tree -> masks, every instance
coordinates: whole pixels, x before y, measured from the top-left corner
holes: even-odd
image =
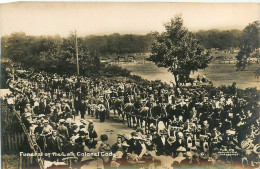
[[[15,32],[17,33],[13,33],[9,36],[3,38],[2,41],[2,50],[3,52],[2,57],[11,59],[16,62],[18,62],[23,61],[26,57],[30,56],[29,55],[30,39],[28,35],[27,37],[26,34],[22,32]]]
[[[100,61],[99,57],[95,53],[91,53],[89,50],[87,45],[85,45],[84,39],[80,37],[77,38],[78,54],[80,73],[81,75],[86,74],[92,73],[96,73],[99,71],[100,67]],[[61,47],[61,53],[60,58],[61,56],[60,62],[61,64],[59,69],[64,71],[67,72],[76,72],[76,66],[77,62],[76,57],[76,47],[75,49],[76,43],[75,38],[76,38],[74,34],[70,34],[68,38],[64,38]],[[70,65],[70,68],[69,66],[65,65]]]
[[[248,59],[249,58],[255,57],[259,57],[260,38],[260,25],[259,21],[255,21],[244,28],[243,33],[240,42],[240,50],[237,56],[236,55],[237,61],[237,65],[236,63],[237,70],[245,70],[246,66],[249,64]]]
[[[41,71],[54,72],[62,74],[64,73],[71,74],[76,74],[76,55],[75,40],[75,36],[76,35],[72,34],[65,38],[61,38],[60,36],[29,36],[22,32],[17,33],[12,33],[11,35],[3,36],[1,40],[1,46],[3,50],[2,57],[13,61],[18,63],[25,68],[33,68],[34,70]],[[82,74],[96,73],[99,72],[101,64],[100,63],[99,56],[95,54],[96,53],[91,54],[86,43],[84,39],[78,36],[78,53],[79,59],[81,76]]]
[[[217,48],[221,50],[224,50],[233,47],[239,47],[239,40],[242,34],[242,31],[234,29],[230,30],[224,30],[222,31],[217,29],[213,29],[211,30],[202,30],[195,33],[197,38],[198,38],[205,48],[209,49],[213,48]]]
[[[156,40],[152,45],[151,54],[149,60],[153,61],[158,67],[163,67],[168,68],[168,71],[172,73],[174,77],[176,85],[177,87],[181,83],[185,84],[190,81],[190,75],[191,71],[197,71],[198,69],[202,69],[207,67],[211,59],[209,53],[205,51],[205,49],[201,46],[200,42],[196,39],[194,34],[188,31],[188,29],[183,26],[183,19],[179,16],[177,16],[169,22],[164,25],[166,30],[166,31],[160,34],[158,33],[155,34]]]

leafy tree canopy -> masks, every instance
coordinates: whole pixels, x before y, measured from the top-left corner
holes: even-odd
[[[188,29],[183,26],[183,19],[179,16],[177,16],[169,22],[164,25],[166,30],[160,34],[156,32],[156,42],[152,46],[151,54],[149,60],[153,61],[157,66],[168,68],[168,71],[174,75],[176,86],[180,83],[186,83],[190,81],[190,75],[191,71],[196,71],[200,69],[206,68],[209,63],[211,59],[208,52],[206,52],[200,43],[192,32],[188,31]]]
[[[240,50],[237,56],[236,55],[237,60],[237,64],[236,65],[238,70],[245,70],[246,66],[249,64],[248,59],[249,58],[255,58],[260,59],[259,49],[260,45],[260,25],[259,21],[254,21],[256,22],[251,23],[247,26],[245,28],[243,31],[242,38],[241,36],[240,44],[239,46]]]

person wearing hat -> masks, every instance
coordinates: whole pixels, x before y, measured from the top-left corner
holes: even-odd
[[[167,142],[168,136],[167,138],[168,134],[166,129],[163,129],[159,131],[159,135],[154,139],[154,143],[156,146],[157,153],[155,154],[160,155],[166,155],[166,152],[169,147],[169,143]]]
[[[97,137],[97,133],[94,128],[94,124],[92,123],[90,123],[88,129],[90,140],[94,141]]]
[[[106,109],[104,105],[104,102],[102,101],[101,100],[98,106],[98,113],[100,118],[100,122],[104,122],[105,121],[106,113]]]
[[[139,142],[141,146],[142,147],[141,152],[138,156],[138,158],[139,160],[143,158],[143,157],[146,153],[147,152],[146,143],[145,144],[146,139],[145,136],[141,135],[142,136],[138,136],[140,137]]]
[[[75,122],[76,121],[72,120],[72,118],[67,118],[65,122],[65,126],[66,126],[68,130],[69,138],[71,138],[73,134],[74,128],[73,130],[73,125]]]
[[[50,123],[46,120],[44,120],[43,123],[44,125],[42,130],[42,134],[43,134],[47,135],[51,133],[53,129],[49,124]]]
[[[147,151],[151,151],[155,150],[155,145],[154,147],[153,139],[151,134],[148,134],[147,136],[146,134],[145,143]]]
[[[31,120],[30,119],[29,124],[30,122],[29,133],[31,136],[34,135],[34,131],[35,129],[38,125],[35,124],[37,123],[33,120]]]
[[[106,115],[106,119],[109,119],[110,115],[110,111],[111,107],[110,109],[111,101],[110,96],[109,95],[105,95],[104,102],[105,107],[106,111],[105,113]]]
[[[120,154],[120,158],[119,156],[116,160],[117,163],[118,161],[121,165],[121,163],[126,163],[127,157],[128,157],[130,153],[129,154],[129,149],[130,145],[128,144],[126,143],[128,142],[123,142],[122,145],[122,151],[118,151],[112,154]]]
[[[64,118],[73,118],[73,116],[74,118],[73,113],[71,109],[69,111],[67,110],[68,111],[65,110]]]
[[[43,125],[38,119],[36,123],[38,126],[35,128],[34,133],[36,135],[38,135],[42,133],[43,127]]]
[[[78,116],[79,115],[79,111],[80,103],[81,103],[78,97],[74,97],[73,104],[74,102],[73,106],[74,105],[75,112],[75,116]]]
[[[31,113],[32,116],[34,116],[34,114],[33,110],[30,105],[29,103],[26,104],[25,113]]]
[[[51,135],[47,140],[47,152],[51,153],[55,152],[57,153],[61,153],[62,151],[62,142],[58,135],[57,136],[57,131],[55,130],[53,130]],[[52,158],[51,156],[51,161],[53,161],[57,159],[56,155],[55,157],[54,155]]]
[[[173,145],[173,144],[176,140],[177,139],[173,136],[169,136],[171,137],[168,137],[167,142],[168,142],[167,146],[168,145],[167,151],[167,155],[172,156],[174,155],[173,148],[174,150]]]
[[[57,129],[57,135],[64,141],[62,142],[66,142],[67,141],[69,137],[68,128],[64,125],[65,121],[64,119],[60,119],[59,122],[60,124],[58,128]]]
[[[128,151],[129,153],[133,153],[139,155],[140,155],[142,151],[142,147],[139,141],[141,138],[136,132],[132,132],[134,133],[131,133],[132,137],[127,143],[129,144],[129,148]]]
[[[83,99],[81,99],[81,101],[79,103],[78,108],[81,115],[81,119],[82,119],[86,118],[84,117],[86,113],[86,105]]]
[[[57,109],[53,110],[55,109],[51,109],[50,120],[52,122],[58,123],[58,118],[59,120],[58,115]]]
[[[45,113],[49,115],[49,114],[53,113],[52,112],[51,108],[52,110],[52,106],[49,102],[49,104],[46,104]]]
[[[205,134],[209,133],[210,129],[209,127],[210,127],[207,120],[205,120],[204,122],[203,120],[202,131],[201,129],[201,134],[205,135]]]
[[[27,129],[28,130],[29,130],[31,118],[31,113],[23,113],[21,117],[21,119],[23,123]]]
[[[45,103],[46,105],[45,101],[46,100],[41,98],[40,101],[39,105],[39,109],[41,114],[45,114],[45,110],[46,108]]]
[[[7,100],[8,107],[12,113],[13,109],[14,110],[15,101],[15,97],[14,99],[13,94],[12,94],[6,98]]]
[[[77,150],[76,149],[77,146],[76,143],[77,145],[76,140],[77,137],[75,136],[73,137],[71,137],[69,141],[65,144],[64,144],[62,148],[65,154],[66,153],[74,152],[74,154],[77,154]]]
[[[113,146],[112,144],[111,150],[112,148],[112,153],[115,153],[119,151],[123,151],[122,148],[123,141],[122,140],[122,135],[118,135],[117,140],[117,141]]]
[[[184,142],[184,136],[182,132],[178,132],[177,135],[177,139],[176,140],[172,145],[173,149],[173,153],[176,153],[177,152],[177,149],[181,148],[185,148],[186,150],[187,144],[185,140]],[[176,155],[178,154],[174,154]]]
[[[20,111],[20,115],[24,114],[24,111],[26,107],[27,102],[26,99],[27,101],[26,96],[23,96],[19,102],[18,103],[19,106],[18,107]]]

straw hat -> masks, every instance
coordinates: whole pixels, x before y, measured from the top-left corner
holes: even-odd
[[[129,147],[130,145],[125,142],[122,144],[122,147]]]
[[[66,121],[64,119],[60,119],[59,121],[60,123],[64,123]]]
[[[186,148],[182,147],[180,147],[175,151],[180,152],[186,152]]]

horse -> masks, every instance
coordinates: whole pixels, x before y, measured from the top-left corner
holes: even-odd
[[[124,105],[124,109],[123,113],[124,111],[123,115],[127,114],[126,115],[128,127],[132,127],[131,120],[132,122],[132,117],[134,109],[134,104],[132,103],[127,103]]]
[[[116,111],[119,117],[121,115],[123,119],[124,122],[124,116],[123,109],[124,103],[123,99],[118,98],[114,100],[114,103],[113,101],[111,107],[113,108],[114,116],[116,116]]]
[[[142,125],[144,120],[145,122],[145,132],[147,128],[147,118],[150,112],[150,108],[145,106],[143,107],[141,107],[140,110],[140,123],[142,128],[143,126]]]

